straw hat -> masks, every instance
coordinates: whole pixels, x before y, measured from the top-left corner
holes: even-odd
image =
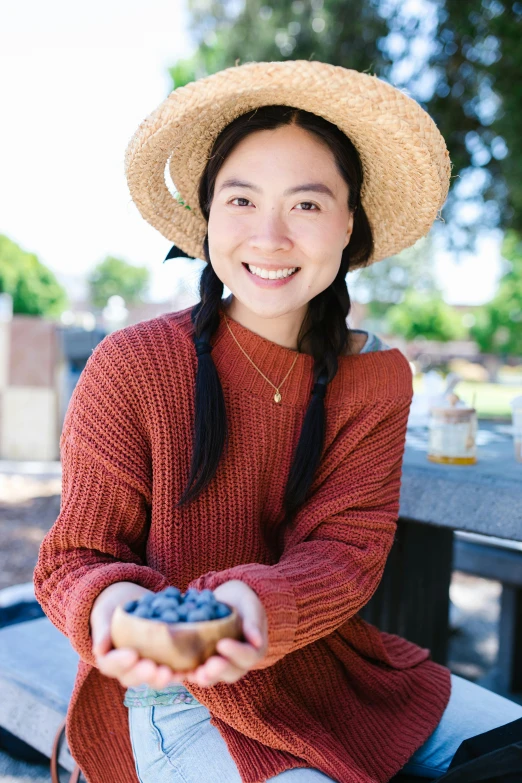
[[[375,76],[317,61],[288,60],[272,62],[252,62],[228,68],[174,90],[140,125],[128,145],[125,156],[125,171],[131,195],[143,217],[189,256],[204,259],[203,241],[207,230],[207,224],[199,208],[198,185],[213,143],[220,131],[235,118],[254,108],[269,104],[283,104],[300,108],[324,117],[347,134],[357,149],[362,163],[364,175],[361,197],[374,237],[374,252],[366,265],[394,255],[428,233],[447,197],[451,165],[446,144],[433,119],[413,98]],[[171,194],[165,178],[166,167],[177,192]]]

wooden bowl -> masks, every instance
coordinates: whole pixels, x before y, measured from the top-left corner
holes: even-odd
[[[242,622],[235,608],[231,607],[232,613],[226,617],[207,621],[170,623],[156,620],[137,617],[124,610],[122,603],[114,611],[111,623],[111,633],[114,646],[118,648],[122,647],[135,649],[144,658],[149,658],[159,664],[166,664],[176,671],[191,671],[203,663],[216,652],[216,643],[223,637],[243,640]]]

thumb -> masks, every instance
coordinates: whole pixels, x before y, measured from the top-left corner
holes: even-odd
[[[112,648],[112,639],[110,629],[110,624],[108,620],[99,618],[92,626],[92,638],[93,644],[92,651],[95,656],[101,656],[107,654]]]
[[[263,641],[261,632],[257,625],[251,621],[248,621],[245,625],[244,631],[246,636],[248,640],[254,647],[259,648],[261,647]]]

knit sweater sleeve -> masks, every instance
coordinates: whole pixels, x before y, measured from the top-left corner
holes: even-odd
[[[140,409],[139,389],[135,388],[124,334],[112,333],[94,349],[77,383],[68,407],[60,440],[62,471],[62,495],[58,518],[41,543],[34,573],[35,595],[47,616],[60,631],[66,635],[82,660],[95,666],[89,622],[92,606],[97,596],[113,582],[130,581],[157,592],[169,584],[163,575],[144,564],[151,498],[150,450]]]
[[[232,578],[242,580],[255,591],[266,611],[268,623],[268,647],[266,655],[253,669],[268,668],[285,656],[333,632],[359,611],[370,599],[379,584],[394,538],[398,516],[403,455],[411,395],[383,400],[354,421],[344,426],[324,455],[308,499],[299,510],[294,521],[285,532],[285,546],[279,561],[272,565],[253,563],[241,564],[219,572],[212,571],[193,581],[190,586],[213,589]]]

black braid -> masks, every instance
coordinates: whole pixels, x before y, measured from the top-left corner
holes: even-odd
[[[275,527],[270,530],[268,543],[282,552],[282,537],[299,506],[304,502],[322,455],[325,429],[325,410],[324,401],[328,385],[338,372],[338,356],[345,352],[348,338],[348,328],[346,322],[350,307],[350,300],[345,279],[348,270],[349,256],[345,250],[337,276],[330,286],[311,300],[305,321],[308,325],[302,339],[306,337],[311,338],[314,360],[314,383],[312,387],[311,398],[307,409],[290,469],[284,497],[285,518]]]
[[[305,500],[323,452],[325,425],[325,398],[328,386],[338,372],[338,357],[344,354],[351,338],[346,322],[351,305],[346,282],[347,269],[364,266],[373,253],[373,234],[360,197],[363,180],[363,169],[357,150],[349,138],[337,127],[318,115],[288,106],[271,105],[259,107],[236,118],[219,133],[213,145],[200,181],[198,194],[200,210],[208,223],[216,179],[223,162],[241,140],[256,130],[274,129],[284,125],[295,124],[314,134],[332,149],[338,169],[349,186],[348,206],[354,217],[352,235],[343,252],[337,276],[330,286],[311,300],[298,337],[298,350],[314,356],[313,380],[310,399],[290,469],[284,497],[284,518],[270,534],[263,526],[262,531],[269,547],[281,549],[281,538],[295,512]],[[207,264],[202,273],[200,283],[200,302],[192,309],[192,319],[195,329],[194,340],[198,363],[195,400],[194,448],[187,487],[178,505],[191,501],[212,480],[228,438],[225,404],[220,380],[211,355],[211,338],[219,325],[219,313],[224,287],[211,265],[207,235],[203,243]]]
[[[190,502],[211,480],[215,473],[224,448],[228,441],[228,430],[225,403],[221,384],[217,370],[211,355],[212,347],[209,341],[219,325],[219,312],[224,286],[209,262],[201,274],[199,289],[200,301],[192,308],[191,317],[194,327],[194,340],[198,364],[196,378],[194,436],[194,445],[189,476],[185,490],[177,505]],[[209,240],[205,240],[207,254]]]

